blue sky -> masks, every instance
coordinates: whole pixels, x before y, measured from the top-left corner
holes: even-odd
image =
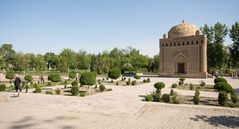
[[[124,48],[131,46],[138,49],[144,54],[152,56],[159,52],[158,39],[173,26],[180,23],[184,20],[187,22],[193,23],[200,27],[205,24],[212,25],[218,21],[228,25],[229,27],[237,21],[239,21],[239,7],[238,9],[239,1],[237,0],[202,0],[198,1],[190,0],[120,0],[113,0],[0,0],[0,44],[5,43],[10,43],[14,45],[14,49],[25,53],[29,52],[38,53],[44,53],[50,51],[58,53],[64,48],[70,48],[76,51],[84,50],[90,53],[96,53],[101,52],[104,50],[110,50],[115,47]],[[227,37],[226,41],[228,45],[231,43],[230,39]]]

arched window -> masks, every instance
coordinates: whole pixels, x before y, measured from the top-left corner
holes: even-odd
[[[176,43],[174,41],[174,46],[176,46]]]
[[[194,43],[192,39],[191,43],[193,46]]]
[[[189,45],[189,42],[187,40],[187,45]]]
[[[203,40],[201,40],[201,44],[203,44]]]
[[[196,40],[196,44],[198,44],[198,40]]]
[[[184,46],[185,45],[184,42],[184,40],[182,44]]]

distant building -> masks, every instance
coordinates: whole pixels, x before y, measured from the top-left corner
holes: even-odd
[[[160,71],[159,76],[172,77],[185,77],[202,78],[206,78],[207,76],[207,39],[196,25],[190,23],[186,23],[183,21],[182,23],[173,27],[169,30],[168,35],[164,34],[162,39],[160,39]]]

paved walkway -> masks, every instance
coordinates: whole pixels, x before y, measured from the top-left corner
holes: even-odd
[[[153,84],[158,81],[164,81],[168,86],[161,91],[164,93],[169,93],[171,84],[175,83],[179,79],[171,78],[151,78],[151,82],[140,86],[129,86],[125,87],[119,86],[105,86],[107,87],[111,87],[114,91],[100,93],[82,98],[80,97],[64,96],[37,94],[21,94],[21,96],[17,98],[11,98],[12,93],[0,93],[0,95],[6,95],[8,98],[8,102],[0,102],[0,128],[6,129],[11,129],[15,128],[19,129],[32,128],[64,128],[103,129],[120,129],[118,128],[127,129],[131,128],[142,129],[175,128],[180,128],[184,129],[189,128],[227,128],[239,128],[239,109],[205,106],[183,105],[177,105],[141,102],[142,96],[154,90]],[[201,92],[202,96],[218,97],[215,92]],[[195,91],[186,91],[178,90],[179,94],[189,95],[193,95]],[[234,88],[238,88],[239,80],[228,80],[233,86]],[[199,83],[201,79],[186,79],[186,83]],[[213,79],[203,80],[208,84],[213,84]]]

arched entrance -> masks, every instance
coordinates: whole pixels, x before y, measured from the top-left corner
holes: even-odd
[[[183,55],[178,55],[177,57],[176,55],[175,62],[175,73],[183,74],[187,73],[187,61],[185,56]]]

